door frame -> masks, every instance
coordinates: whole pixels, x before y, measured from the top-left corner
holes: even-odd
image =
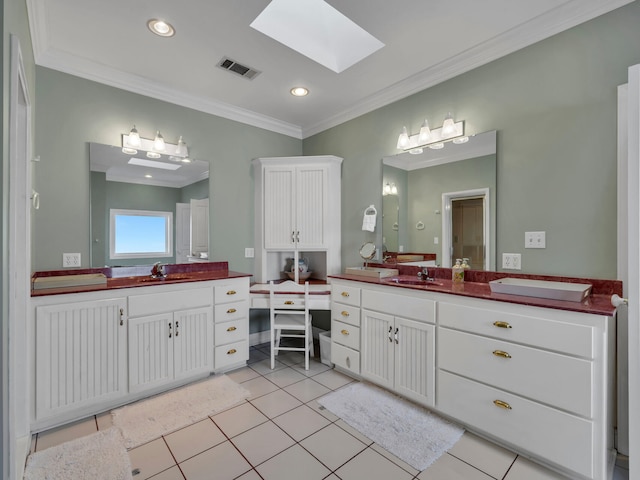
[[[452,201],[462,199],[483,197],[483,241],[485,253],[484,266],[484,270],[489,270],[491,263],[491,241],[490,228],[491,224],[490,213],[490,188],[480,188],[476,189],[453,192],[446,192],[442,194],[442,267],[452,267],[450,259],[452,246]]]

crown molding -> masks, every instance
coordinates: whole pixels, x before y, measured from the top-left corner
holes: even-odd
[[[365,98],[352,106],[315,124],[304,126],[299,126],[245,109],[173,89],[156,81],[116,70],[86,59],[79,58],[51,48],[48,39],[46,0],[26,0],[35,61],[38,65],[111,86],[252,126],[299,139],[306,138],[407,97],[556,34],[630,3],[635,0],[573,0],[489,40]]]
[[[302,137],[306,138],[412,95],[540,41],[630,3],[635,0],[613,0],[609,1],[593,0],[585,1],[573,0],[510,30],[503,34],[482,43],[445,61],[435,65],[374,94],[341,112],[313,125],[302,127]]]

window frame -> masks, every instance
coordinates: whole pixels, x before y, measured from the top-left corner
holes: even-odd
[[[109,214],[109,255],[110,259],[131,259],[154,258],[164,258],[173,256],[173,212],[167,211],[134,210],[132,209],[110,209]],[[157,217],[165,219],[165,240],[166,250],[159,252],[137,252],[115,253],[116,225],[116,216],[134,216]]]

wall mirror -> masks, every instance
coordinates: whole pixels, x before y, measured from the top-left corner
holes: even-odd
[[[209,161],[191,159],[186,161],[164,155],[156,159],[148,159],[140,149],[136,156],[123,153],[121,147],[90,143],[90,210],[91,266],[144,265],[160,261],[164,263],[185,263],[191,261],[207,261],[209,252]]]
[[[468,258],[473,269],[496,270],[495,240],[496,224],[496,131],[490,131],[470,137],[468,142],[460,144],[446,143],[444,148],[437,150],[427,148],[420,154],[405,153],[383,158],[382,215],[383,252],[436,253],[436,265],[451,266],[451,258]]]

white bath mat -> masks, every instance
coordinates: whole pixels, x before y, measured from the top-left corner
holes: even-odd
[[[194,423],[243,402],[250,395],[249,391],[224,375],[220,375],[204,381],[194,384],[142,401],[123,407],[112,412],[113,424],[122,430],[127,448],[133,448]]]
[[[464,432],[464,429],[443,419],[424,408],[373,385],[366,383],[353,383],[318,399],[319,403],[361,433],[416,469],[422,471],[428,467],[459,440]]]
[[[125,480],[132,479],[130,459],[120,431],[116,428],[111,428],[102,431],[33,453],[28,457],[24,476],[24,480]]]

